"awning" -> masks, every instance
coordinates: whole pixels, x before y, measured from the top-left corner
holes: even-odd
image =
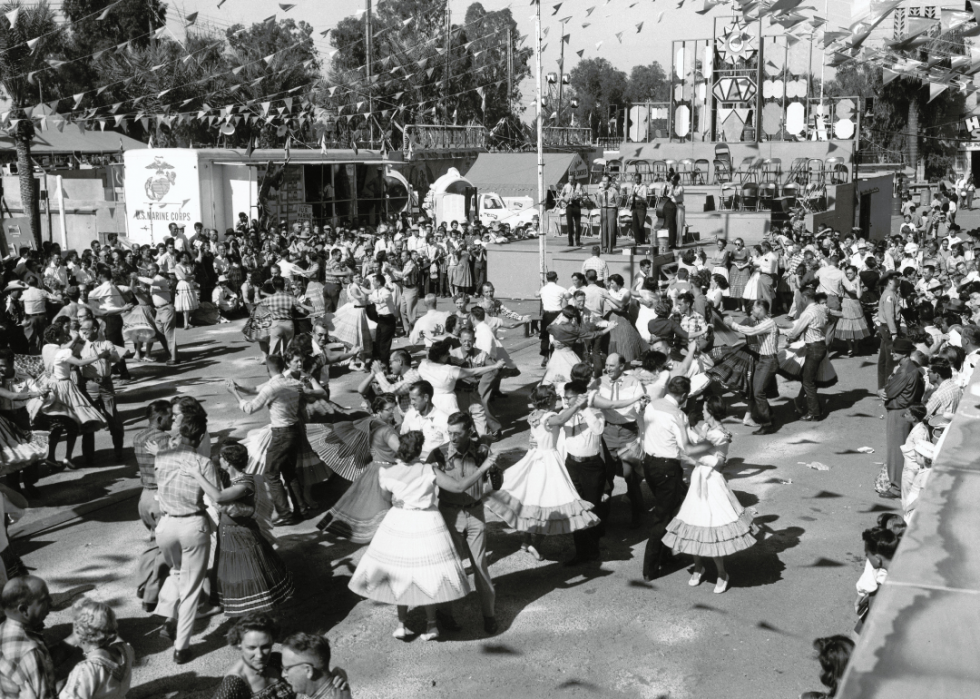
[[[75,153],[88,154],[102,154],[117,153],[121,150],[140,149],[146,148],[146,144],[118,132],[87,129],[83,132],[77,124],[67,123],[61,131],[51,125],[43,131],[38,130],[31,144],[32,155],[68,154]],[[1,135],[0,140],[0,148],[15,148],[13,139],[7,135]]]
[[[527,153],[481,153],[475,163],[464,175],[480,192],[495,192],[502,197],[529,196],[536,200],[538,195],[537,166],[537,154],[533,152]],[[567,181],[567,175],[570,169],[582,180],[588,180],[588,166],[578,153],[550,153],[544,155],[545,188],[561,186]]]

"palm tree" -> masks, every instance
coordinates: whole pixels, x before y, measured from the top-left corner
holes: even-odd
[[[19,8],[19,12],[13,27],[7,20],[0,20],[0,84],[11,103],[10,121],[13,125],[11,132],[14,138],[23,207],[30,220],[31,234],[37,249],[41,249],[42,241],[38,183],[34,176],[31,152],[31,142],[35,134],[34,123],[25,109],[36,104],[40,99],[32,72],[50,68],[46,61],[60,47],[61,32],[53,11],[43,1],[36,5],[26,6],[15,3],[4,4],[0,11],[5,14]],[[38,38],[32,47],[26,43]]]

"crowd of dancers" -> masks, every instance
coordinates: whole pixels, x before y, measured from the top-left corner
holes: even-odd
[[[130,250],[94,245],[80,255],[52,246],[41,254],[27,249],[6,261],[5,341],[0,357],[0,456],[4,469],[3,507],[9,515],[25,508],[45,474],[94,463],[94,432],[108,429],[119,462],[124,458],[123,431],[115,405],[115,385],[132,380],[128,363],[152,364],[157,342],[168,365],[178,364],[177,328],[244,317],[244,336],[258,345],[270,379],[255,386],[226,382],[243,414],[268,414],[268,424],[238,440],[212,444],[205,407],[189,395],[147,405],[145,425],[132,442],[143,490],[138,512],[152,539],[140,559],[137,591],[146,612],[162,619],[160,633],[173,641],[176,664],[190,661],[195,618],[220,613],[237,620],[228,642],[243,651],[216,697],[342,696],[349,691],[344,673],[330,668],[329,647],[323,638],[296,633],[273,655],[278,612],[294,594],[296,583],[277,550],[274,527],[294,527],[316,515],[321,533],[366,546],[348,585],[358,595],[397,607],[394,638],[432,640],[459,629],[452,607],[475,587],[487,635],[499,633],[487,547],[488,512],[522,535],[525,554],[541,561],[552,536],[572,534],[575,549],[565,566],[600,564],[617,478],[625,480],[630,527],[648,532],[640,573],[646,581],[688,566],[692,587],[712,578],[718,595],[734,585],[725,560],[756,543],[752,511],[741,506],[723,476],[732,437],[724,422],[737,403],[756,437],[777,432],[785,423],[772,408],[778,373],[801,380],[801,391],[789,402],[803,421],[821,421],[827,410],[817,391],[837,378],[829,356],[839,342],[839,358],[867,353],[872,335],[879,336],[878,388],[886,421],[887,459],[875,487],[884,498],[902,498],[902,522],[910,519],[949,420],[980,356],[980,256],[955,229],[939,240],[913,229],[876,244],[825,229],[813,235],[790,225],[747,252],[739,239],[677,254],[677,270],[666,276],[646,261],[630,283],[611,271],[598,248],[566,282],[551,271],[539,292],[541,373],[528,394],[529,443],[517,459],[493,447],[505,433],[524,427],[498,415],[501,382],[521,374],[497,333],[532,320],[500,303],[485,272],[485,232],[464,226],[354,230],[261,230],[247,221],[223,237],[200,227],[190,239],[177,226],[160,246]],[[75,689],[69,696],[125,696],[133,650],[116,638],[113,610],[87,599],[76,611],[76,624],[99,625],[78,648],[92,667],[74,664],[107,694]],[[5,549],[2,643],[43,623],[48,588],[26,571],[8,545]],[[865,533],[870,567],[859,584],[865,614],[895,548],[897,519]],[[362,405],[350,411],[332,401],[331,381],[353,372]],[[313,496],[313,487],[333,477],[347,489],[325,514]],[[51,648],[49,660],[22,674],[42,675],[65,661]],[[425,629],[414,628],[407,611],[425,607]],[[84,462],[71,460],[79,434]],[[455,269],[443,278],[443,259]]]

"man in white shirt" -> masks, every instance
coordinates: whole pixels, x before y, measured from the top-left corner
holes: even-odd
[[[597,280],[600,286],[604,286],[604,281],[610,274],[606,262],[600,257],[601,251],[600,246],[592,246],[592,256],[582,263],[581,273],[588,278],[588,270],[595,271]]]
[[[278,266],[281,276],[288,281],[291,281],[294,276],[300,276],[308,278],[315,276],[317,270],[313,268],[306,270],[292,262],[292,254],[287,251],[276,264]]]
[[[390,357],[392,341],[396,330],[396,308],[392,292],[386,286],[385,276],[377,274],[370,277],[372,289],[369,295],[369,299],[375,306],[377,326],[375,340],[373,347],[373,358],[387,365]]]
[[[112,282],[112,273],[107,267],[100,267],[98,274],[99,285],[88,293],[89,304],[94,316],[101,319],[104,324],[104,335],[106,339],[116,346],[125,347],[125,340],[122,335],[123,315],[134,308],[135,304],[127,304],[120,290]],[[120,379],[128,381],[131,377],[124,358],[118,362]]]
[[[558,278],[557,272],[549,271],[546,275],[547,282],[535,295],[541,299],[542,307],[542,313],[539,330],[540,342],[540,354],[542,358],[541,366],[546,368],[550,352],[550,336],[547,331],[548,326],[556,319],[568,301],[570,294],[566,289],[557,284]]]
[[[154,320],[158,335],[168,355],[167,364],[172,366],[177,363],[176,322],[176,314],[172,299],[171,288],[169,279],[161,274],[161,269],[154,263],[147,265],[147,270],[151,277],[138,277],[141,283],[148,285],[154,308]],[[147,343],[147,356],[149,356],[149,347],[151,343]]]
[[[405,434],[410,431],[421,431],[424,437],[424,441],[420,460],[425,461],[433,449],[449,443],[448,430],[448,415],[434,407],[432,403],[433,389],[432,385],[426,381],[420,380],[411,386],[409,393],[410,402],[412,407],[406,412],[401,427],[401,434]]]
[[[573,566],[600,559],[599,543],[604,527],[603,522],[608,514],[608,506],[603,506],[602,497],[606,483],[606,469],[602,454],[602,437],[605,426],[605,420],[601,412],[586,404],[587,387],[583,382],[573,381],[564,385],[564,396],[567,406],[578,405],[579,409],[561,428],[564,440],[566,470],[580,497],[593,505],[593,511],[601,520],[599,525],[572,533],[575,546],[575,555],[565,562],[565,566]]]
[[[683,502],[687,490],[684,484],[682,462],[694,467],[696,461],[686,453],[689,443],[700,440],[691,431],[683,408],[691,389],[690,379],[684,377],[674,377],[667,384],[667,391],[664,398],[652,401],[646,408],[644,414],[645,431],[643,440],[644,456],[643,466],[646,480],[654,497],[653,522],[644,555],[643,577],[646,582],[662,574],[665,561],[663,539],[668,524],[676,514]]]
[[[185,224],[177,224],[177,229],[174,233],[174,249],[178,252],[190,251],[190,246],[185,233]]]
[[[627,483],[627,495],[631,505],[631,526],[636,529],[640,524],[643,507],[643,499],[640,483],[641,475],[619,459],[618,454],[620,449],[627,447],[636,442],[638,435],[639,400],[645,396],[645,388],[636,377],[624,373],[627,367],[625,360],[620,354],[612,353],[606,359],[593,402],[598,399],[607,404],[622,405],[622,401],[633,401],[622,407],[603,407],[602,412],[605,422],[603,441],[606,451],[605,460],[610,463],[617,472],[622,474]]]
[[[409,336],[410,344],[417,345],[424,342],[426,348],[431,347],[432,343],[445,337],[445,326],[449,313],[436,310],[438,299],[435,294],[430,293],[424,297],[423,302],[425,313],[415,323]]]
[[[493,361],[504,361],[506,367],[518,373],[510,373],[509,375],[515,375],[520,374],[513,361],[496,335],[494,326],[499,327],[505,327],[499,318],[486,317],[485,309],[479,306],[475,306],[470,311],[475,337],[475,347],[487,353]],[[514,327],[521,323],[516,323],[507,327]]]

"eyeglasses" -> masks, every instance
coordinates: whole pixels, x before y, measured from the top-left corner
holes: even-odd
[[[284,673],[289,670],[293,668],[302,666],[307,665],[312,668],[313,664],[309,662],[301,662],[303,663],[298,663],[291,665],[282,665],[281,672]]]

